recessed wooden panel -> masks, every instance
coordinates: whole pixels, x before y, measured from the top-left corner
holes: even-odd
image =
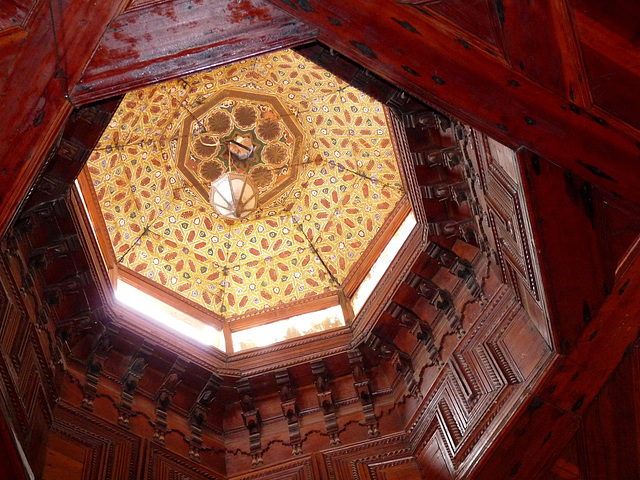
[[[368,466],[368,469],[374,479],[375,478],[382,480],[420,480],[423,478],[416,460],[412,457],[407,457],[409,458],[399,459],[394,461],[377,463]]]
[[[147,480],[172,480],[176,478],[182,479],[201,480],[219,480],[225,478],[225,476],[210,471],[206,467],[179,456],[162,447],[155,443],[149,445],[149,452],[147,460]]]
[[[552,324],[556,332],[558,345],[564,350],[575,341],[597,307],[602,303],[614,280],[614,271],[606,268],[606,263],[600,250],[596,198],[591,184],[526,150],[521,150],[518,156],[523,173],[526,194],[528,198],[533,230],[545,287],[547,293]],[[589,282],[582,281],[586,277],[591,278]]]
[[[586,89],[586,81],[576,39],[570,10],[565,0],[539,0],[532,2],[524,2],[517,0],[507,0],[503,2],[494,2],[502,6],[503,16],[502,26],[505,38],[506,57],[514,70],[520,72],[540,85],[554,92],[563,98],[584,107],[590,104]]]
[[[640,83],[640,57],[638,21],[640,17],[640,4],[634,1],[618,0],[603,3],[596,0],[572,0],[576,25],[581,43],[583,56],[593,99],[595,104],[612,113],[637,129],[640,124],[640,101],[635,93],[636,86]]]
[[[417,460],[424,475],[424,479],[445,480],[453,479],[453,476],[444,460],[445,456],[438,442],[438,439],[434,436],[423,446],[418,449],[416,453]]]
[[[87,470],[85,464],[90,457],[90,448],[83,444],[58,434],[53,434],[49,441],[43,475],[43,480],[84,480],[86,477],[85,470]]]
[[[82,457],[83,467],[81,480],[87,480],[95,478],[106,478],[124,480],[134,480],[138,478],[138,464],[141,453],[141,441],[139,437],[125,429],[111,424],[100,418],[89,413],[85,410],[77,409],[66,403],[62,403],[56,411],[56,416],[53,428],[54,434],[52,448],[62,455],[55,455],[47,459],[61,461],[64,465],[68,463],[72,473],[79,471],[78,463]],[[52,475],[59,471],[58,465],[52,463],[48,468]],[[74,448],[65,448],[65,443],[72,444]],[[58,480],[54,475],[50,480]]]
[[[480,38],[484,41],[497,47],[501,47],[502,41],[500,33],[500,19],[504,20],[504,8],[497,9],[497,3],[491,0],[478,0],[471,2],[464,0],[452,0],[447,1],[416,2],[418,10],[433,11],[438,13],[451,20],[465,30],[467,30]]]

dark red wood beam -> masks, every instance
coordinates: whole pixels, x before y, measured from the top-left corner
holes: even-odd
[[[3,0],[1,9],[0,10],[0,30],[8,29],[12,27],[19,26],[24,20],[33,1],[31,0]]]
[[[40,0],[35,4],[27,22],[24,26],[27,34],[8,71],[4,72],[0,86],[0,97],[4,111],[0,119],[0,236],[2,235],[29,189],[35,176],[42,167],[45,156],[71,110],[73,105],[64,97],[69,87],[76,83],[109,23],[122,9],[127,0],[106,0],[95,3],[82,0]]]
[[[640,349],[637,345],[628,353],[585,413],[580,431],[576,434],[580,447],[579,463],[589,475],[582,478],[623,478],[636,475],[640,472],[639,441],[638,433],[640,425],[640,380],[638,368],[640,364]]]
[[[26,31],[20,27],[12,27],[1,31],[0,32],[0,72],[8,72],[11,67],[16,55],[20,48],[26,37]]]
[[[550,159],[607,191],[612,191],[630,200],[640,202],[640,178],[637,174],[637,165],[640,158],[640,135],[637,130],[619,131],[617,118],[593,114],[529,79],[520,72],[511,68],[506,60],[498,55],[475,47],[473,36],[418,11],[415,7],[385,0],[355,0],[348,2],[336,0],[268,0],[320,31],[320,40],[415,96],[466,122],[513,148],[523,145],[539,155]],[[578,59],[567,59],[564,63],[577,64]],[[543,57],[547,53],[542,50],[532,53]],[[534,30],[527,32],[534,37],[540,34]]]
[[[300,45],[315,40],[317,35],[315,30],[283,11],[261,0],[228,0],[212,2],[196,2],[189,0],[178,0],[171,2],[159,2],[125,12],[111,24],[81,79],[70,94],[74,103],[83,103],[111,97],[151,84],[183,76],[271,51]]]

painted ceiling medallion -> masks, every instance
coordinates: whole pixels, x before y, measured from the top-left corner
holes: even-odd
[[[313,63],[288,50],[258,57],[180,80],[171,81],[127,94],[88,162],[97,200],[120,268],[126,268],[228,320],[337,292],[362,259],[404,194],[383,106]],[[257,210],[240,219],[228,219],[216,212],[210,202],[211,185],[225,175],[245,174],[257,192]],[[246,190],[239,195],[249,205]]]
[[[261,209],[281,205],[291,193],[292,187],[297,181],[304,158],[304,131],[290,109],[275,95],[235,88],[223,88],[191,111],[192,115],[185,117],[174,140],[177,167],[188,183],[208,202],[210,195],[210,185],[227,172],[246,173],[256,188]],[[224,218],[233,218],[222,213]]]

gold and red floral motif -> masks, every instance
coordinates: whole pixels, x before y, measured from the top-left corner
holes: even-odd
[[[234,87],[220,90],[191,110],[191,115],[185,118],[175,141],[175,163],[186,181],[203,199],[209,199],[209,184],[216,179],[203,173],[212,173],[212,167],[202,168],[202,164],[211,157],[224,167],[218,173],[218,177],[226,172],[236,171],[249,174],[258,188],[260,206],[263,210],[270,207],[273,202],[282,202],[290,192],[301,169],[304,140],[304,132],[298,121],[292,116],[290,111],[277,96]],[[273,154],[277,152],[280,163],[274,170],[271,162],[265,158],[264,152],[270,153],[269,158],[273,161]],[[218,136],[208,131],[202,132],[202,125],[217,128],[216,132],[225,132]]]
[[[398,171],[382,105],[291,51],[283,51],[128,94],[87,163],[117,260],[127,267],[169,289],[221,315],[232,317],[284,304],[338,288],[333,279],[342,282],[370,244],[403,194]],[[238,223],[218,218],[195,185],[207,186],[229,167],[224,138],[235,134],[250,135],[260,148],[247,171],[265,191],[262,200],[287,173],[292,182],[253,217]],[[181,148],[185,148],[191,179],[178,164]],[[294,128],[302,132],[300,141],[295,140]]]

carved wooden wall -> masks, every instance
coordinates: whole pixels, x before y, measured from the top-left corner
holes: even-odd
[[[104,302],[89,265],[70,234],[79,229],[59,207],[60,195],[65,168],[41,182],[44,196],[20,209],[46,157],[74,106],[196,68],[210,68],[234,57],[300,43],[316,37],[412,93],[502,140],[517,151],[526,195],[513,194],[514,175],[495,148],[485,145],[487,168],[474,164],[486,203],[478,199],[484,213],[456,203],[463,193],[451,158],[413,178],[431,205],[442,192],[450,198],[431,228],[442,248],[454,249],[446,231],[475,223],[480,236],[470,243],[497,274],[491,281],[503,280],[512,285],[531,321],[513,320],[503,334],[493,337],[503,355],[520,330],[535,338],[540,352],[551,345],[550,324],[562,356],[549,370],[548,378],[528,394],[506,430],[480,459],[481,447],[465,448],[479,435],[478,445],[495,437],[496,430],[468,427],[482,424],[481,415],[453,408],[465,403],[449,394],[481,370],[464,371],[455,354],[459,347],[468,361],[490,351],[489,366],[501,355],[490,348],[439,337],[457,312],[438,310],[436,328],[412,318],[401,320],[412,328],[394,328],[393,314],[385,311],[377,334],[363,348],[367,377],[356,382],[348,352],[331,339],[335,354],[323,360],[337,375],[330,385],[338,420],[363,422],[338,433],[344,444],[363,441],[368,431],[375,432],[370,408],[394,410],[381,418],[377,427],[384,435],[413,425],[413,414],[422,411],[422,400],[407,394],[411,390],[448,399],[429,414],[415,437],[405,439],[418,465],[405,456],[375,458],[355,471],[365,478],[421,474],[448,478],[459,461],[458,475],[463,475],[467,464],[480,460],[472,478],[532,477],[544,470],[543,463],[561,451],[567,466],[582,448],[572,435],[586,409],[637,334],[637,316],[624,315],[637,309],[635,284],[640,272],[635,255],[623,258],[638,232],[638,97],[633,95],[638,76],[637,3],[620,0],[603,6],[596,0],[549,2],[469,2],[290,0],[228,2],[223,5],[201,2],[106,1],[95,4],[79,1],[15,0],[0,15],[0,98],[4,98],[0,142],[0,230],[4,233],[18,211],[30,213],[14,224],[13,235],[3,238],[1,368],[5,417],[10,417],[36,474],[42,469],[42,440],[57,417],[50,414],[60,384],[73,393],[74,408],[97,401],[97,412],[88,415],[114,426],[128,413],[121,383],[138,348],[144,349],[136,331],[130,334],[136,349],[122,351],[119,365],[114,349],[107,356],[88,347],[71,368],[83,380],[83,391],[62,374],[54,326]],[[145,430],[140,462],[153,446],[159,459],[162,447],[144,442],[164,434],[163,412],[187,418],[211,376],[182,384],[186,393],[162,387],[172,368],[182,368],[176,357],[159,348],[160,355],[145,384],[168,407],[151,402],[131,421]],[[316,388],[311,365],[296,371],[293,353],[281,366],[305,381],[293,398],[306,404],[321,435],[310,435],[295,469],[306,473],[306,458],[319,478],[327,472],[311,449],[330,453],[331,408],[321,415],[318,400],[331,398]],[[446,273],[418,266],[393,300],[419,318],[436,304],[450,305],[446,293],[465,292],[461,283],[449,287]],[[228,426],[248,454],[251,435],[242,422],[252,410],[239,405],[236,364],[224,370],[221,401],[236,413]],[[274,477],[286,470],[268,436],[295,444],[300,423],[266,422],[259,449],[270,447],[255,475],[274,466]],[[250,393],[261,413],[279,411],[292,399],[279,399],[277,381],[273,377],[264,390],[255,357]],[[532,214],[531,228],[543,261],[541,274],[531,274],[521,225],[512,215],[524,206],[524,197]],[[183,463],[198,446],[198,427],[184,420],[181,426],[191,440],[174,442],[175,432],[166,441],[179,446]],[[60,452],[83,452],[55,429],[51,435]],[[45,219],[52,230],[27,238],[30,222]],[[548,295],[550,322],[546,321],[538,299],[542,283]],[[405,144],[422,150],[413,154],[424,159],[429,146],[410,139]],[[513,354],[503,362],[522,371],[524,358]],[[606,410],[605,403],[621,394],[605,392],[597,407]],[[374,402],[362,401],[355,391],[366,393],[368,380]],[[498,388],[505,392],[523,390],[524,381]],[[109,379],[102,373],[103,361],[119,374]],[[437,140],[451,143],[458,133],[445,131]],[[19,426],[33,420],[37,435]],[[417,115],[406,125],[422,130]],[[364,74],[355,70],[357,82],[369,84]],[[482,230],[494,252],[487,255]],[[421,271],[441,276],[420,280]],[[226,426],[211,422],[214,435]],[[521,455],[532,444],[537,455]],[[240,469],[251,469],[249,453]],[[461,308],[468,296],[451,302]],[[449,179],[447,188],[439,188],[441,178]],[[502,395],[492,390],[479,398]],[[220,30],[210,28],[213,15]],[[370,352],[377,349],[391,361]]]
[[[0,371],[2,399],[4,406],[3,411],[9,428],[14,432],[27,458],[34,473],[39,476],[42,471],[48,436],[53,420],[53,411],[58,394],[55,371],[55,364],[50,352],[50,340],[42,329],[34,320],[23,300],[32,286],[32,280],[25,276],[24,282],[15,283],[11,269],[15,266],[10,251],[4,243],[3,248],[4,253],[0,259],[0,349],[2,353],[0,357]]]
[[[544,322],[539,326],[501,271],[492,247],[497,244],[486,211],[502,190],[483,185],[476,171],[486,171],[493,157],[481,154],[470,158],[469,145],[482,138],[443,116],[403,99],[382,83],[389,101],[406,109],[394,114],[398,147],[408,155],[405,167],[415,186],[413,197],[419,217],[426,223],[429,239],[400,279],[389,279],[391,299],[381,304],[366,328],[354,326],[359,343],[341,344],[344,333],[327,335],[314,344],[298,340],[253,354],[207,355],[163,332],[153,339],[112,302],[108,280],[76,194],[68,189],[75,171],[59,167],[84,155],[109,117],[103,113],[115,103],[80,111],[63,136],[39,188],[5,241],[12,248],[6,278],[26,290],[31,318],[38,320],[54,360],[49,369],[62,400],[48,421],[51,429],[45,478],[181,478],[323,478],[399,478],[420,478],[439,464],[446,479],[465,475],[552,355]],[[533,297],[535,289],[522,273],[524,292]],[[510,205],[514,222],[522,222],[523,211]],[[514,181],[510,185],[517,201],[519,185]]]

